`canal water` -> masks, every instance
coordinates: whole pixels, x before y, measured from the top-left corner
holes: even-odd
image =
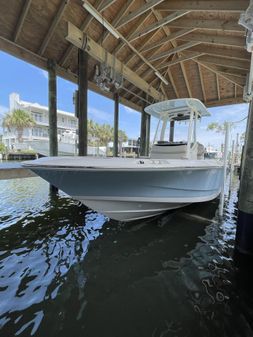
[[[234,176],[231,191],[227,192],[224,219],[220,220],[217,215],[218,201],[189,206],[166,214],[154,219],[130,223],[117,223],[78,204],[62,193],[56,196],[50,195],[48,184],[39,178],[32,178],[0,181],[0,336],[62,336],[108,337],[223,336],[253,336],[253,279],[251,269],[236,266],[233,261],[233,252],[236,222],[238,179]]]

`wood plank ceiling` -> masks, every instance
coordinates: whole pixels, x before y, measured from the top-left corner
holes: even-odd
[[[210,106],[243,102],[243,88],[250,65],[250,55],[245,49],[245,31],[238,23],[240,15],[249,5],[249,0],[205,0],[201,1],[185,0],[108,0],[85,0],[107,22],[118,32],[120,38],[116,38],[83,7],[84,0],[0,0],[0,49],[44,69],[47,69],[47,59],[53,59],[57,64],[58,75],[75,82],[77,78],[77,48],[66,40],[67,30],[67,22],[71,23],[99,45],[147,83],[154,93],[158,92],[165,98],[195,97]],[[123,85],[119,90],[120,99],[122,103],[140,111],[145,101],[152,103],[158,99],[151,94],[147,95],[141,86],[136,86],[129,78],[124,79]],[[90,56],[89,61],[89,88],[109,97],[113,98],[113,93],[103,91],[94,84],[94,68],[98,61]],[[166,80],[161,80],[157,72]]]

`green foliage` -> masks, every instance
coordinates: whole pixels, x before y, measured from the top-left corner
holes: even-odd
[[[6,148],[4,144],[0,142],[0,153],[5,153],[6,149]]]
[[[114,128],[108,124],[99,124],[91,120],[88,120],[88,133],[89,145],[96,145],[99,143],[100,146],[107,146],[108,143],[113,140],[114,136]],[[128,138],[125,132],[121,130],[119,130],[119,141],[122,142],[127,141]]]
[[[216,123],[218,122],[214,122],[209,124],[208,123],[207,130],[208,131],[214,131],[218,133],[225,133],[225,123],[227,122],[225,122],[222,124]]]
[[[25,111],[20,109],[16,109],[6,114],[3,119],[2,126],[6,128],[10,131],[11,129],[15,129],[17,133],[19,143],[20,142],[22,142],[24,128],[26,128],[31,127],[35,125],[35,122],[31,114]]]

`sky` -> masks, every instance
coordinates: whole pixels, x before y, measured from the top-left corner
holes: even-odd
[[[9,94],[13,92],[19,93],[21,100],[37,103],[44,105],[48,105],[48,91],[47,93],[48,80],[46,71],[32,65],[0,51],[0,119],[8,111],[9,103]],[[248,103],[211,108],[208,109],[212,117],[206,117],[202,119],[198,126],[197,139],[206,146],[210,145],[218,150],[224,141],[224,135],[211,131],[207,131],[207,124],[214,122],[222,123],[225,121],[234,122],[242,119],[247,116],[248,110]],[[100,124],[107,123],[113,125],[114,102],[113,101],[91,91],[88,92],[88,118],[93,120]],[[141,113],[120,104],[119,117],[119,128],[125,131],[129,138],[133,138],[137,139],[140,135],[140,127]],[[73,93],[78,87],[74,84],[59,77],[57,79],[57,99],[58,109],[70,112],[74,112],[73,98]],[[241,134],[246,129],[246,121],[235,124],[232,130],[231,139],[235,139],[237,133]],[[177,135],[177,139],[185,140],[187,138],[186,127],[184,123],[175,127],[175,132]],[[151,142],[154,136],[157,120],[152,117],[151,122]]]

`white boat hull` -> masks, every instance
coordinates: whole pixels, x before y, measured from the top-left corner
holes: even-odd
[[[105,159],[83,157],[63,158],[54,158],[50,157],[23,164],[41,177],[92,209],[102,213],[115,220],[127,221],[154,216],[169,210],[184,206],[191,203],[209,201],[219,196],[223,172],[222,166],[216,162],[205,160],[153,160],[149,159],[141,160],[117,158]]]

